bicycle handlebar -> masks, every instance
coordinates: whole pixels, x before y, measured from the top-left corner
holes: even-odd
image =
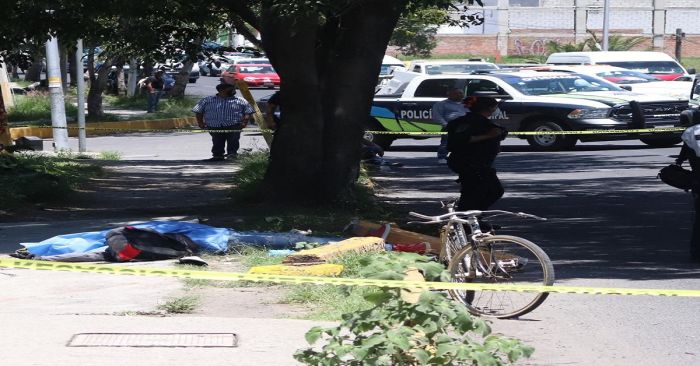
[[[471,210],[469,211],[460,211],[448,213],[436,216],[429,216],[413,212],[409,212],[409,215],[415,217],[423,219],[428,221],[421,221],[413,222],[411,223],[430,224],[436,224],[456,219],[460,216],[465,217],[476,217],[484,215],[494,216],[499,215],[511,215],[524,218],[529,218],[544,221],[548,219],[534,215],[521,212],[514,212],[499,210],[489,210],[487,211]]]

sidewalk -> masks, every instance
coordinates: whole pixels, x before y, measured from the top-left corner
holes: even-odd
[[[189,315],[136,315],[142,313],[152,313],[158,306],[182,291],[183,282],[174,278],[123,276],[99,274],[56,272],[0,268],[0,350],[3,365],[64,365],[69,366],[89,364],[106,366],[198,365],[297,365],[292,356],[297,349],[307,346],[303,334],[315,325],[332,325],[327,323],[302,320],[238,317],[252,314],[248,309],[236,310],[239,305],[232,301],[229,311],[230,316],[220,317]],[[168,348],[164,347],[144,348],[68,347],[67,343],[77,333],[236,333],[240,344],[235,348]],[[171,261],[144,263],[130,263],[125,265],[157,267],[173,266]]]

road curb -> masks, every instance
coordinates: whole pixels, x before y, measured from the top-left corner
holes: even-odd
[[[166,130],[178,128],[184,128],[196,125],[196,121],[195,117],[183,117],[179,118],[172,118],[157,120],[139,120],[125,121],[88,123],[87,127],[103,129],[105,130],[88,130],[89,136],[114,134],[115,131],[111,131],[107,129],[141,129]],[[12,140],[25,136],[34,136],[42,138],[53,138],[53,129],[45,127],[16,127],[10,128],[10,132]],[[69,136],[75,137],[78,135],[77,124],[68,124],[69,130]]]

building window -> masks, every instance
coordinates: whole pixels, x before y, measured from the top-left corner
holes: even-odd
[[[539,7],[540,5],[540,0],[509,0],[509,6],[512,7]]]

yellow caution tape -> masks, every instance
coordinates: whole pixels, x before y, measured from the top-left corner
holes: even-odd
[[[685,131],[686,128],[682,127],[672,127],[668,128],[657,128],[635,129],[608,129],[604,130],[600,129],[594,130],[566,131],[519,131],[508,132],[508,136],[520,136],[543,135],[584,135],[607,134],[620,134],[643,133],[661,133],[680,132]],[[435,136],[445,135],[448,132],[413,132],[391,131],[365,131],[368,133],[380,135],[412,135]]]
[[[84,264],[0,258],[0,267],[42,270],[95,273],[122,275],[153,276],[228,281],[237,281],[242,280],[249,281],[294,284],[332,285],[341,286],[371,286],[408,289],[443,290],[476,290],[559,293],[612,295],[640,295],[657,296],[700,297],[700,290],[646,289],[622,288],[606,288],[563,286],[518,285],[441,282],[404,281],[350,278],[302,276],[258,274],[227,272],[203,271],[196,271],[184,269],[152,268],[136,266],[131,267],[116,265]]]
[[[571,131],[519,131],[509,132],[508,136],[559,135],[581,135],[614,134],[653,133],[663,133],[680,132],[685,131],[685,127],[670,127],[668,128],[623,129],[606,129]],[[30,126],[35,128],[60,129],[77,129],[92,130],[115,131],[148,132],[161,132],[165,131],[180,132],[189,132],[228,133],[232,132],[269,133],[274,133],[275,130],[255,128],[243,129],[215,130],[196,128],[176,128],[154,129],[122,128],[94,127],[86,127],[82,128],[73,126],[65,127],[39,126]],[[377,135],[438,136],[447,134],[447,132],[424,132],[392,131],[376,131],[368,130],[364,132]]]

